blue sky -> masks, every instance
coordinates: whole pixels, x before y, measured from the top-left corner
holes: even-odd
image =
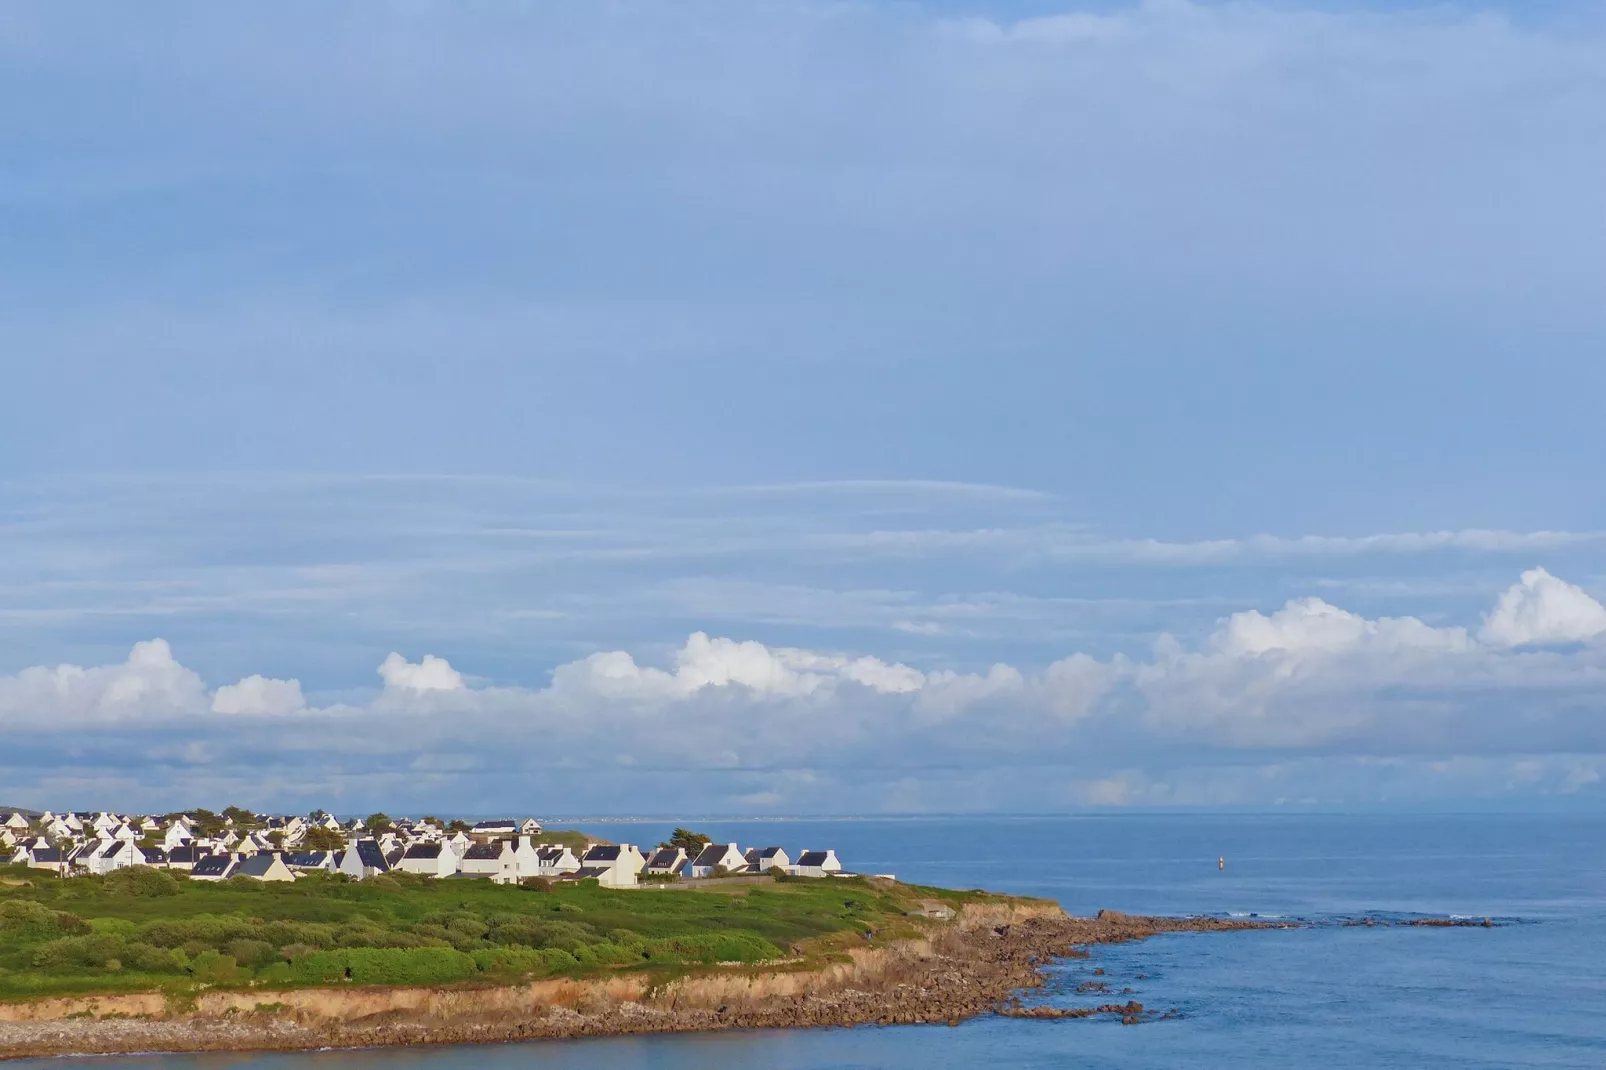
[[[0,720],[0,803],[123,806],[235,800],[255,805],[733,813],[1180,806],[1600,806],[1606,650],[1602,394],[1606,384],[1606,21],[1595,4],[1033,3],[396,4],[382,11],[290,3],[264,10],[13,7],[0,16]]]

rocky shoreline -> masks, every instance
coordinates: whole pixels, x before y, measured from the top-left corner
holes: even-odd
[[[952,1024],[990,1011],[1016,1017],[1083,1017],[1105,1013],[1129,1022],[1146,1020],[1145,1007],[1132,1001],[1068,1010],[1021,1007],[1016,994],[1043,983],[1041,967],[1056,959],[1086,956],[1085,948],[1175,932],[1219,932],[1292,927],[1291,923],[1241,919],[1144,917],[1104,911],[1095,918],[1072,918],[1050,904],[1016,903],[966,908],[957,919],[929,927],[925,936],[857,947],[842,961],[811,969],[713,971],[654,986],[644,977],[624,975],[594,980],[557,980],[491,988],[411,989],[355,988],[203,993],[191,1009],[173,1014],[159,994],[79,998],[0,1006],[0,1058],[163,1051],[235,1051],[448,1044],[667,1032],[927,1023]]]

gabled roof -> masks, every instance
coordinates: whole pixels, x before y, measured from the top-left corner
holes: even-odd
[[[190,845],[175,847],[168,855],[168,860],[172,863],[180,864],[187,863],[193,863],[209,856],[212,852],[207,848]]]
[[[773,859],[782,853],[782,848],[775,846],[760,848],[751,848],[746,852],[745,857],[747,861],[752,862],[768,859]]]
[[[685,854],[682,848],[660,848],[648,859],[647,868],[671,868],[684,861]]]
[[[501,858],[503,851],[503,843],[499,841],[494,843],[471,845],[464,854],[465,860],[495,860]]]
[[[261,877],[268,873],[275,861],[277,856],[271,853],[264,852],[242,860],[231,876]]]
[[[557,860],[563,856],[569,849],[565,846],[547,846],[537,849],[537,855],[540,860],[547,861]]]
[[[583,861],[617,861],[621,854],[621,848],[617,845],[602,845],[598,844],[588,848],[583,857]]]
[[[482,831],[489,830],[512,829],[517,827],[517,823],[511,819],[493,819],[477,822],[471,828]]]
[[[799,857],[795,864],[804,867],[815,867],[823,865],[829,859],[830,851],[804,851]]]
[[[390,864],[376,841],[371,839],[357,840],[356,848],[359,861],[363,867],[376,869],[382,871],[388,871]]]
[[[194,863],[191,876],[202,877],[215,876],[220,877],[225,875],[234,861],[233,855],[221,854],[206,857]]]
[[[408,859],[430,859],[437,858],[441,855],[442,845],[438,843],[417,843],[407,848],[402,857]]]
[[[729,844],[715,844],[711,843],[703,848],[694,861],[694,865],[700,867],[709,867],[721,865],[735,845]]]
[[[284,858],[287,865],[304,868],[322,868],[328,860],[329,853],[325,851],[311,851],[285,854]]]

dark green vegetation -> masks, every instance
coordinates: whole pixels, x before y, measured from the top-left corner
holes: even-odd
[[[341,983],[417,985],[585,974],[623,967],[673,973],[719,962],[753,963],[800,956],[813,960],[860,941],[868,930],[889,935],[914,927],[905,915],[917,899],[941,898],[955,903],[977,895],[856,880],[788,880],[703,892],[678,889],[610,890],[585,882],[547,887],[493,885],[486,881],[442,880],[395,874],[355,883],[340,875],[313,874],[290,884],[262,884],[245,878],[216,885],[145,867],[68,880],[18,867],[0,867],[0,1000],[72,993],[164,989],[178,995],[202,985],[278,988]]]

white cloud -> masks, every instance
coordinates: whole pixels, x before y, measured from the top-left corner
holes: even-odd
[[[162,720],[205,708],[205,689],[200,677],[177,662],[165,640],[157,639],[136,643],[124,663],[91,668],[68,665],[28,668],[13,676],[0,677],[0,723],[35,730],[51,730],[88,722],[113,722],[135,720]]]
[[[235,684],[219,687],[213,697],[211,709],[214,713],[247,716],[275,716],[300,712],[307,707],[298,681],[267,678],[260,675],[252,675]]]
[[[1522,573],[1521,581],[1507,590],[1485,620],[1479,636],[1484,642],[1503,646],[1580,641],[1591,639],[1606,631],[1606,607],[1578,587],[1555,577],[1541,567]]]
[[[1253,656],[1276,652],[1294,653],[1329,653],[1366,646],[1389,649],[1432,648],[1449,651],[1464,650],[1470,642],[1464,628],[1436,629],[1413,617],[1370,620],[1343,610],[1315,597],[1288,601],[1284,608],[1268,616],[1252,610],[1231,615],[1211,637],[1211,646],[1229,656]]]
[[[459,691],[464,688],[463,678],[446,660],[426,654],[418,664],[410,663],[398,653],[391,652],[377,670],[384,682],[386,689],[414,693]]]
[[[701,632],[692,634],[676,654],[674,671],[642,667],[625,651],[602,652],[558,668],[553,675],[553,691],[573,694],[594,693],[604,698],[664,701],[684,699],[708,688],[739,687],[758,697],[801,697],[829,691],[842,682],[852,682],[879,693],[896,694],[918,690],[925,677],[915,669],[869,657],[852,658],[792,648],[770,648],[758,642],[716,638]]]

